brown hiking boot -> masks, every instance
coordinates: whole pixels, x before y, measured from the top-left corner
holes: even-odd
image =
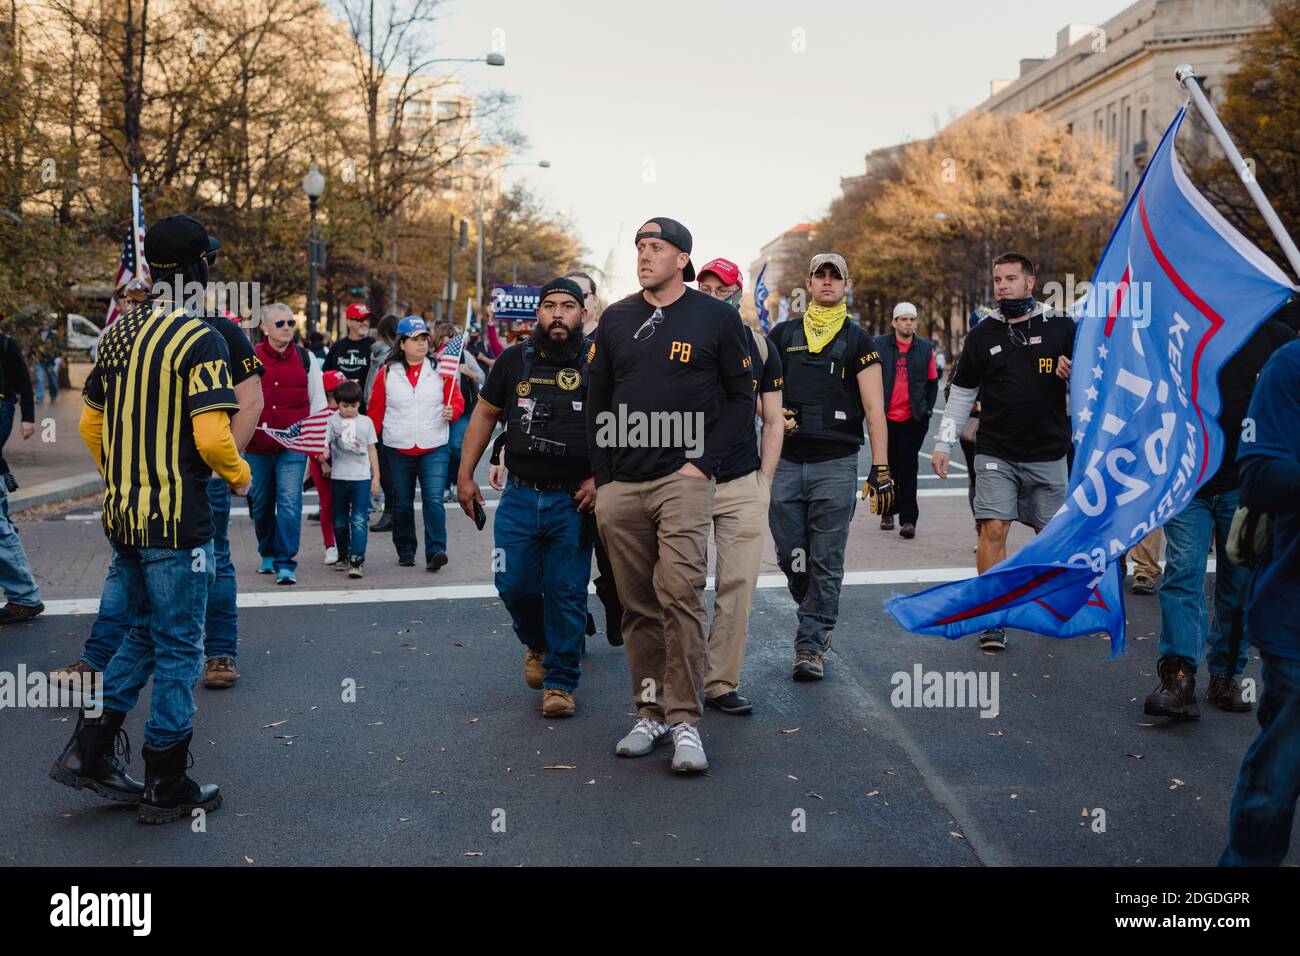
[[[824,658],[822,654],[809,651],[800,650],[796,652],[792,678],[797,681],[815,681],[823,679],[824,673]]]
[[[205,675],[203,684],[206,689],[222,689],[232,686],[238,679],[239,675],[236,669],[234,660],[227,657],[210,658],[206,663]]]
[[[544,717],[551,718],[572,717],[576,712],[576,705],[572,693],[554,688],[545,688],[542,704],[542,713]]]
[[[52,670],[49,674],[50,680],[56,680],[62,677],[71,677],[75,675],[90,675],[95,673],[95,669],[83,660],[79,659],[72,664]]]
[[[1211,675],[1209,681],[1206,697],[1208,701],[1223,710],[1230,712],[1249,712],[1253,709],[1251,702],[1246,700],[1240,686],[1236,680],[1228,677]]]
[[[0,625],[18,623],[30,620],[41,614],[45,609],[44,603],[38,603],[34,605],[26,605],[9,602],[0,609]]]
[[[528,648],[524,660],[524,673],[527,686],[533,689],[541,689],[546,673],[543,663],[545,655],[545,651],[538,651]]]
[[[881,518],[880,525],[880,529],[884,531],[894,531],[895,523],[893,515],[886,515]]]
[[[1131,592],[1136,595],[1151,595],[1155,592],[1156,583],[1154,579],[1144,574],[1136,574],[1131,587]]]
[[[1192,662],[1185,658],[1172,656],[1159,659],[1158,665],[1162,684],[1145,699],[1144,710],[1145,715],[1169,717],[1182,720],[1199,719],[1200,714],[1195,695],[1195,668]]]

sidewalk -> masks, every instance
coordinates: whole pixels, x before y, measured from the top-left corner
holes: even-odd
[[[16,420],[9,439],[4,447],[4,455],[19,484],[19,489],[9,496],[10,511],[17,512],[44,504],[83,497],[95,493],[102,487],[99,475],[77,431],[82,406],[81,389],[92,366],[88,363],[73,363],[69,369],[73,388],[60,390],[58,400],[38,403],[35,409],[35,434],[25,442],[22,438],[20,424]]]

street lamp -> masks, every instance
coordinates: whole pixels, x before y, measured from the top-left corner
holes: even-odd
[[[478,191],[478,221],[475,312],[481,314],[483,302],[484,223],[483,214],[484,190],[493,172],[499,172],[511,166],[532,165],[545,169],[551,168],[550,160],[542,160],[535,163],[528,161],[518,161],[508,162],[488,171],[480,180]]]
[[[317,165],[313,154],[310,168],[302,181],[302,187],[309,200],[311,223],[311,237],[309,241],[309,282],[307,328],[308,337],[314,331],[319,319],[318,270],[324,267],[324,248],[319,236],[317,217],[318,201],[324,190],[325,180]]]

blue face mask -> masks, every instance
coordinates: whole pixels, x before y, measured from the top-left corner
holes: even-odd
[[[1025,298],[1015,299],[1001,299],[997,300],[999,312],[1006,320],[1015,319],[1027,315],[1035,309],[1037,303],[1033,296]]]

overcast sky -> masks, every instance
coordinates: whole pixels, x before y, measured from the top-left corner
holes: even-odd
[[[522,176],[553,206],[573,218],[590,261],[601,267],[622,227],[627,275],[632,275],[632,233],[654,214],[678,218],[693,232],[696,265],[720,255],[739,263],[750,286],[749,266],[761,247],[794,224],[823,215],[843,176],[860,174],[867,150],[933,134],[936,125],[986,99],[991,79],[1016,77],[1019,58],[1052,55],[1057,31],[1070,22],[1100,24],[1125,8],[1120,0],[1040,0],[1012,3],[983,0],[825,0],[819,3],[759,0],[445,0],[434,32],[440,56],[479,56],[503,39],[507,66],[467,65],[460,74],[471,92],[497,88],[520,95],[516,124],[531,142],[525,158],[550,160],[551,170],[511,168],[507,181]],[[796,31],[802,31],[804,52],[795,52]]]

